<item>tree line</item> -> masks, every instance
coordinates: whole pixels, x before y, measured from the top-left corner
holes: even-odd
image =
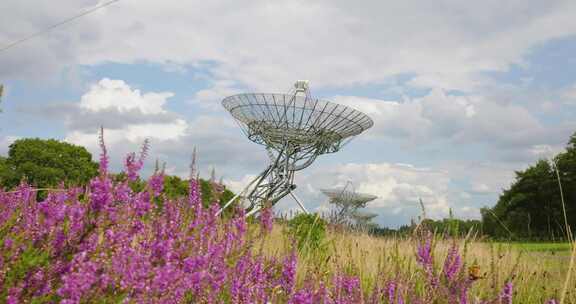
[[[517,239],[564,240],[570,233],[576,229],[576,132],[570,138],[565,151],[556,155],[551,159],[541,159],[526,169],[516,172],[515,180],[508,189],[503,190],[495,206],[482,208],[481,210],[483,229],[485,234],[498,238]]]
[[[481,208],[481,220],[464,220],[451,217],[439,220],[425,219],[394,229],[383,227],[374,227],[371,232],[377,235],[388,235],[401,236],[411,234],[420,227],[425,227],[438,233],[463,237],[469,234],[496,239],[519,241],[523,240],[542,241],[564,241],[573,237],[576,226],[576,132],[569,139],[565,151],[560,153],[549,159],[541,159],[524,170],[516,171],[514,180],[509,187],[503,190],[494,206]]]

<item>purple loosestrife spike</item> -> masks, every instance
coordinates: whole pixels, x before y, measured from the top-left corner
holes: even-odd
[[[147,192],[143,192],[138,194],[136,199],[135,206],[135,210],[137,215],[141,217],[145,215],[151,208],[152,207],[150,193]]]
[[[111,204],[113,200],[112,189],[113,188],[112,181],[105,175],[102,179],[93,179],[90,183],[90,198],[91,208],[96,211],[100,211],[105,208],[106,208]]]
[[[189,200],[190,206],[194,207],[202,205],[201,204],[201,197],[199,181],[200,180],[195,177],[191,177],[189,183]]]
[[[99,268],[97,264],[90,261],[86,261],[86,252],[82,252],[72,260],[77,268],[75,272],[63,276],[63,286],[58,290],[58,294],[65,299],[76,301],[79,301],[86,292],[91,289],[92,285],[96,283],[98,279],[97,273]]]
[[[273,225],[273,214],[272,207],[270,206],[266,206],[260,213],[260,217],[261,229],[263,233],[269,233],[272,231]]]
[[[387,288],[388,299],[389,303],[393,304],[396,303],[396,296],[397,284],[394,282],[389,282]]]
[[[64,246],[64,244],[66,240],[66,236],[63,230],[64,229],[59,229],[56,233],[56,235],[52,244],[56,254],[59,254],[62,250]]]
[[[127,202],[131,199],[132,193],[132,191],[128,184],[129,183],[125,181],[125,182],[115,185],[114,190],[114,197],[116,201]]]
[[[6,237],[4,241],[4,247],[6,250],[10,250],[12,247],[14,242],[13,242],[12,238],[8,237]]]
[[[101,176],[106,176],[108,171],[109,160],[108,158],[107,151],[104,140],[104,131],[103,127],[101,127],[99,137],[99,144],[101,151],[99,165],[99,171]]]
[[[138,176],[138,172],[141,168],[143,163],[139,163],[136,159],[136,154],[132,152],[127,155],[125,159],[125,163],[124,165],[127,177],[129,181],[136,181],[136,180]]]
[[[144,143],[142,144],[138,161],[140,163],[144,163],[145,160],[148,155],[148,153],[150,146],[150,140],[151,139],[147,138],[145,140],[144,138]]]
[[[288,302],[290,304],[314,304],[314,296],[313,292],[307,289],[303,289],[296,292],[295,293]]]
[[[500,295],[500,304],[512,304],[513,290],[513,283],[511,282],[507,282],[504,287]]]
[[[448,281],[452,281],[453,280],[460,269],[461,264],[460,260],[460,256],[458,253],[458,249],[455,243],[453,243],[449,250],[449,251],[444,264],[443,272],[445,276]]]
[[[403,294],[398,294],[398,299],[396,303],[399,304],[404,304],[405,302],[404,303],[404,299],[402,295]]]
[[[463,285],[461,288],[459,299],[459,304],[467,304],[469,303],[468,298],[468,290],[471,285],[473,281],[465,277]]]
[[[438,284],[438,278],[435,276],[434,271],[432,244],[433,235],[429,231],[426,236],[425,240],[418,245],[417,256],[417,260],[423,268],[428,280],[428,282],[432,288],[436,288]]]
[[[156,173],[150,177],[149,182],[149,186],[155,196],[159,196],[162,193],[164,185],[164,173],[162,172],[158,172]]]
[[[334,285],[336,300],[339,303],[357,303],[361,301],[360,288],[360,282],[358,278],[354,276],[350,276],[341,274],[335,276]]]
[[[296,257],[296,252],[292,251],[290,255],[284,258],[282,274],[281,284],[286,294],[291,294],[295,285],[296,271],[297,262]]]
[[[323,281],[319,281],[319,286],[314,295],[313,299],[313,303],[322,303],[326,304],[331,303],[329,292],[329,291],[326,287]]]
[[[248,291],[245,287],[247,278],[248,280],[247,272],[251,266],[251,258],[250,253],[246,253],[246,254],[240,257],[236,264],[234,268],[234,276],[232,276],[231,288],[230,292],[233,303],[238,303],[247,296],[244,294]]]
[[[429,233],[423,243],[421,243],[418,247],[417,257],[417,261],[423,265],[427,265],[432,263],[432,250],[431,246],[432,240],[431,234]]]
[[[232,222],[236,231],[234,232],[235,236],[234,237],[237,242],[237,246],[241,247],[244,243],[244,236],[247,231],[247,225],[246,220],[244,214],[244,209],[239,207],[236,210],[236,216],[237,217],[233,218]]]
[[[190,170],[190,174],[189,178],[192,179],[196,177],[197,173],[197,163],[196,165],[197,159],[197,151],[196,147],[194,147],[193,152],[191,158]]]
[[[19,303],[18,298],[19,298],[22,291],[22,288],[17,287],[13,287],[9,289],[8,294],[6,301],[7,304],[17,304]]]
[[[263,258],[259,255],[254,262],[252,266],[252,271],[251,269],[250,276],[254,285],[253,291],[254,295],[257,299],[261,299],[265,298],[265,293],[264,286],[265,288],[266,277],[264,271]]]
[[[142,168],[149,149],[149,139],[145,139],[140,151],[138,159],[136,159],[136,153],[133,152],[128,154],[125,159],[125,168],[127,176],[129,181],[135,181],[138,177],[139,172]]]

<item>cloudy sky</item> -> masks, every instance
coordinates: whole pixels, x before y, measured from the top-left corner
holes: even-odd
[[[201,173],[207,177],[213,165],[229,186],[236,190],[265,167],[267,159],[264,148],[248,141],[219,103],[226,96],[241,92],[287,92],[297,78],[310,80],[312,95],[357,108],[371,116],[376,124],[337,153],[320,157],[311,167],[297,175],[297,193],[311,209],[326,210],[326,200],[317,189],[353,182],[357,190],[378,195],[368,209],[379,214],[377,222],[393,227],[404,224],[419,213],[417,202],[421,197],[431,217],[446,217],[451,207],[458,217],[477,218],[480,207],[494,205],[501,190],[510,184],[516,171],[536,160],[562,150],[569,136],[576,130],[576,1],[231,1],[123,0],[42,36],[0,52],[0,81],[6,88],[0,116],[0,154],[5,154],[11,141],[24,137],[56,138],[87,147],[92,153],[97,153],[97,129],[104,125],[107,143],[117,169],[125,152],[136,150],[146,137],[152,141],[150,168],[156,158],[167,163],[169,173],[185,176],[193,147],[199,148]],[[0,47],[102,3],[96,0],[23,0],[0,0]],[[296,207],[290,200],[279,203],[279,211]]]

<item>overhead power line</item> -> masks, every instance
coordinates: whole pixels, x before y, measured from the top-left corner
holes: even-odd
[[[111,0],[100,4],[79,14],[74,16],[52,25],[42,30],[37,32],[30,35],[14,41],[0,48],[0,53],[18,45],[31,39],[42,35],[56,28],[76,20],[82,17],[92,13],[100,9],[110,5],[121,0]]]

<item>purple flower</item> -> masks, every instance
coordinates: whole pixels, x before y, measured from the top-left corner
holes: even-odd
[[[200,204],[201,204],[201,198],[200,187],[199,182],[197,178],[191,177],[189,183],[189,200],[190,206],[194,207]]]
[[[513,288],[513,283],[511,282],[507,282],[504,287],[499,297],[500,299],[500,303],[503,304],[512,304]]]
[[[431,266],[433,262],[432,251],[432,237],[430,233],[428,233],[426,238],[423,243],[419,244],[417,252],[417,261],[426,267]]]
[[[91,289],[92,285],[98,281],[98,277],[97,273],[98,269],[98,265],[94,262],[90,261],[86,261],[86,252],[82,252],[78,256],[74,258],[76,271],[63,276],[62,285],[58,290],[58,294],[63,298],[75,301],[79,301],[86,292]]]
[[[154,196],[158,196],[162,193],[163,189],[164,181],[164,175],[162,172],[158,172],[151,176],[148,182],[148,184],[153,193]]]
[[[6,237],[8,238],[5,238],[4,243],[4,248],[8,250],[12,247],[14,242],[13,241],[10,237]]]
[[[294,294],[287,303],[291,304],[314,304],[314,294],[311,290],[307,289],[303,289],[294,293]]]
[[[60,253],[63,248],[64,244],[66,240],[66,236],[63,230],[61,229],[59,229],[56,233],[52,245],[56,253]]]
[[[349,275],[339,274],[334,277],[334,289],[335,299],[337,303],[358,303],[361,298],[360,281],[358,277]]]
[[[105,129],[101,128],[99,138],[99,144],[101,151],[99,165],[99,171],[101,176],[106,176],[108,172],[109,159],[107,154],[107,150],[104,141],[104,130]]]
[[[105,208],[109,207],[113,200],[113,196],[111,191],[113,187],[112,182],[106,175],[105,177],[93,179],[90,183],[90,205],[93,211],[100,211]]]
[[[435,276],[434,271],[432,244],[433,237],[432,233],[428,232],[424,241],[419,244],[417,251],[417,258],[416,256],[417,261],[422,267],[427,277],[428,281],[432,288],[435,288],[438,284],[438,278]]]
[[[263,233],[269,233],[272,231],[273,225],[273,214],[272,207],[270,206],[266,206],[265,208],[261,210],[260,215],[260,217],[261,229]]]
[[[138,159],[136,159],[136,155],[134,152],[130,153],[126,156],[124,165],[128,179],[129,181],[134,181],[138,178],[138,173],[142,168],[149,149],[149,141],[150,140],[146,139],[143,144]]]
[[[296,274],[296,265],[297,267],[296,253],[294,250],[290,255],[284,258],[283,266],[282,271],[281,284],[284,290],[287,294],[291,294],[293,290],[295,284]]]
[[[8,290],[8,294],[6,299],[6,303],[9,304],[17,304],[19,303],[18,298],[19,298],[22,291],[22,288],[17,287],[13,287]]]
[[[455,243],[453,243],[449,250],[449,251],[444,264],[443,272],[448,281],[452,281],[453,280],[460,269],[461,264],[460,260],[460,256],[458,253],[458,249]]]
[[[143,165],[144,164],[136,160],[136,154],[132,152],[133,153],[129,153],[126,157],[124,166],[125,166],[126,173],[128,180],[133,181],[137,180],[138,172],[142,167]]]
[[[389,282],[387,288],[386,292],[387,291],[389,303],[394,303],[396,302],[397,284],[394,282]]]
[[[320,281],[317,289],[314,295],[313,299],[313,303],[326,303],[326,304],[331,302],[330,298],[329,291],[326,287],[323,281]]]

